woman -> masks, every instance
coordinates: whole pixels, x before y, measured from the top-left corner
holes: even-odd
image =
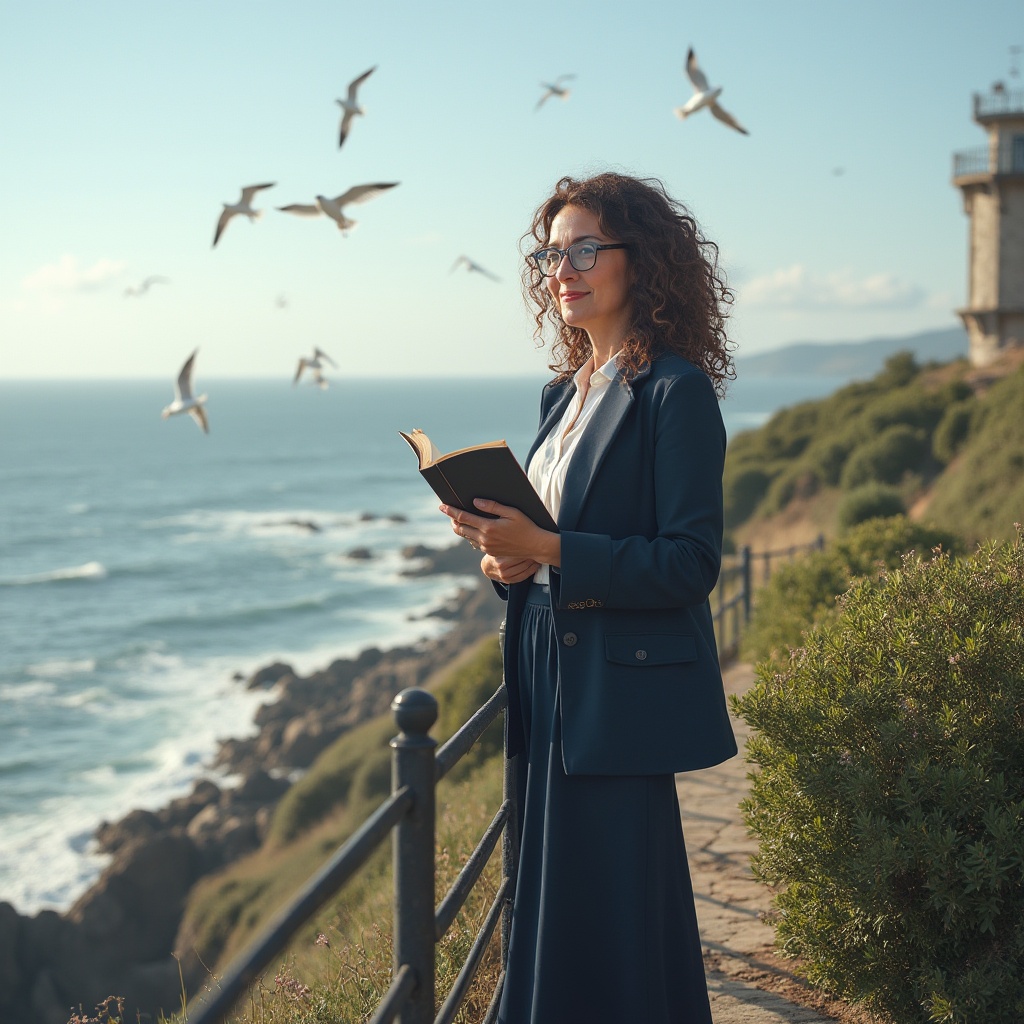
[[[505,660],[507,755],[520,757],[520,857],[507,970],[499,1020],[508,1024],[710,1024],[711,1018],[673,773],[716,765],[736,753],[722,686],[708,598],[720,571],[725,435],[717,399],[733,369],[724,322],[732,296],[717,270],[717,249],[659,183],[608,173],[584,180],[562,179],[534,216],[525,290],[535,306],[538,339],[549,322],[555,329],[551,367],[558,375],[543,391],[539,432],[527,460],[529,476],[560,527],[558,534],[542,530],[515,509],[482,499],[475,504],[494,519],[442,505],[456,532],[483,551],[481,569],[507,600]]]

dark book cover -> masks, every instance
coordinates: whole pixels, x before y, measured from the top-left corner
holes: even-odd
[[[557,526],[513,453],[504,441],[466,448],[446,455],[436,455],[428,460],[425,456],[432,450],[401,433],[420,458],[420,473],[444,503],[486,518],[498,518],[474,507],[473,502],[475,498],[486,498],[519,509],[537,525],[546,530],[557,533]],[[413,435],[425,439],[421,432],[414,431]]]

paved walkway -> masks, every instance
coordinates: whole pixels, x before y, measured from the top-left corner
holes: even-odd
[[[865,1019],[850,1008],[833,1002],[809,989],[792,971],[791,964],[773,953],[773,930],[760,916],[771,908],[767,888],[754,880],[749,864],[757,843],[746,831],[738,805],[749,787],[743,749],[749,730],[745,722],[733,720],[741,755],[715,768],[676,777],[715,1024],[833,1024],[837,1020],[851,1022]],[[725,670],[726,693],[742,693],[754,683],[753,667],[740,662]]]

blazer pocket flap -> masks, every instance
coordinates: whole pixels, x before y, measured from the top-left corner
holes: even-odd
[[[695,638],[691,635],[669,634],[605,634],[606,659],[612,663],[639,666],[654,666],[693,661],[697,659]]]

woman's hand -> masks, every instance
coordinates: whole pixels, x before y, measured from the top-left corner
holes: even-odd
[[[489,566],[493,571],[515,572],[514,563],[529,562],[558,566],[560,562],[560,539],[558,534],[541,529],[519,510],[488,499],[476,499],[474,503],[478,510],[496,515],[497,519],[487,518],[445,505],[440,506],[440,510],[451,518],[453,530],[457,535],[466,539],[475,547],[494,559],[496,563]],[[491,576],[505,582],[510,581],[497,576]],[[491,575],[482,563],[485,574]]]
[[[523,581],[532,577],[540,566],[538,562],[528,559],[506,558],[497,558],[486,553],[481,560],[481,570],[488,578],[507,585]]]

